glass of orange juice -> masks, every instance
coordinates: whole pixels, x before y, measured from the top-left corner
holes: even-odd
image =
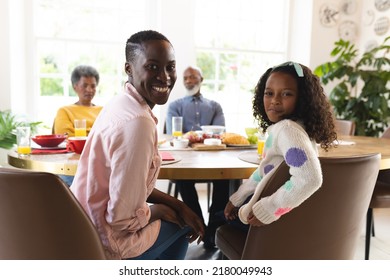
[[[87,136],[86,129],[86,119],[75,119],[74,121],[75,133],[75,137],[85,137]]]
[[[17,153],[20,155],[29,155],[31,152],[31,139],[30,134],[31,132],[30,127],[18,127],[16,128],[17,134]]]
[[[172,118],[172,136],[175,138],[181,138],[182,134],[183,124],[183,117],[175,116],[173,117]]]
[[[266,139],[266,134],[261,134],[263,133],[259,134],[258,134],[257,151],[259,158],[262,158],[263,157],[263,153]]]

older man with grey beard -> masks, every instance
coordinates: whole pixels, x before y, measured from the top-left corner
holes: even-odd
[[[171,121],[173,116],[183,116],[183,133],[190,131],[200,130],[202,125],[218,125],[225,126],[225,119],[221,105],[217,102],[203,97],[200,91],[203,78],[201,69],[194,66],[190,66],[184,70],[183,81],[187,92],[186,96],[176,100],[169,104],[166,121],[166,134],[172,134],[172,125]],[[212,180],[213,186],[212,203],[209,210],[209,218],[204,239],[204,247],[207,249],[215,248],[214,239],[216,228],[226,222],[220,216],[214,215],[218,212],[223,210],[229,198],[229,180]],[[204,221],[201,208],[198,199],[198,195],[195,186],[196,180],[177,180],[176,184],[183,201]]]

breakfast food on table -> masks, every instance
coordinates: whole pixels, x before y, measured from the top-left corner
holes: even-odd
[[[211,139],[215,138],[217,139],[221,139],[222,143],[222,144],[239,145],[249,145],[251,144],[249,140],[245,137],[239,134],[235,133],[227,132],[220,134],[215,134],[205,133],[201,131],[189,131],[183,135],[183,138],[188,139],[190,145],[198,143],[204,143],[205,138],[206,139]]]
[[[203,141],[203,137],[194,131],[190,131],[186,133],[183,136],[183,138],[188,139],[190,144],[195,143],[202,143]]]
[[[251,127],[247,127],[246,129],[245,127],[245,133],[246,131],[247,138],[251,145],[252,144],[257,144],[258,140],[259,129]]]
[[[188,139],[190,144],[197,143],[203,143],[204,139],[212,138],[216,138],[219,139],[220,137],[220,135],[216,134],[212,134],[201,132],[203,131],[189,131],[183,135],[183,138]]]
[[[247,138],[241,135],[236,133],[232,133],[226,132],[227,133],[223,133],[221,136],[222,143],[230,145],[249,145],[250,143]]]

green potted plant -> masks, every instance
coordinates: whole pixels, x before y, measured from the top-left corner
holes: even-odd
[[[387,127],[390,114],[389,105],[390,90],[389,86],[390,76],[390,46],[388,42],[390,37],[386,37],[381,45],[366,51],[365,51],[360,58],[358,50],[355,45],[348,41],[340,40],[335,42],[335,46],[330,55],[336,59],[332,61],[324,63],[315,68],[314,73],[319,76],[324,86],[333,80],[335,85],[331,91],[329,97],[337,118],[349,120],[353,120],[356,125],[356,135],[373,136],[379,136],[382,131]]]
[[[29,122],[23,121],[15,115],[10,112],[11,111],[5,110],[7,111],[0,111],[0,148],[7,149],[11,149],[16,142],[16,138],[15,129],[20,126],[30,126],[33,132],[35,132],[38,126],[42,122]]]

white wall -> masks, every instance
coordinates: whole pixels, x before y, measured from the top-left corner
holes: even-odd
[[[387,17],[390,21],[390,9],[386,11],[382,12],[376,10],[374,3],[374,1],[363,1],[360,22],[361,20],[360,33],[360,45],[361,49],[365,49],[368,43],[375,42],[380,45],[386,37],[390,35],[390,30],[388,30],[386,34],[382,35],[377,35],[375,32],[375,24],[377,23],[378,19],[382,17]],[[369,16],[373,13],[373,17]]]
[[[339,39],[339,26],[341,22],[348,20],[355,22],[357,26],[357,37],[354,43],[356,44],[361,51],[363,53],[368,42],[373,41],[377,42],[379,44],[383,42],[384,38],[390,35],[390,31],[383,35],[377,35],[374,30],[376,20],[381,17],[385,16],[390,20],[390,9],[384,12],[381,12],[376,9],[374,0],[356,0],[356,12],[350,15],[344,13],[340,11],[338,25],[331,27],[325,27],[321,25],[318,17],[321,6],[327,3],[332,3],[341,8],[341,4],[347,1],[323,0],[314,0],[313,5],[313,11],[312,32],[310,66],[313,68],[329,60],[331,51],[334,47],[334,42]],[[369,10],[374,16],[374,21],[368,25],[367,20],[367,16]]]
[[[28,66],[27,57],[28,46],[31,44],[28,44],[25,27],[26,27],[25,4],[31,1],[14,0],[9,2],[9,7],[10,15],[9,19],[11,31],[9,34],[10,62],[9,72],[10,72],[11,102],[11,107],[14,112],[20,114],[25,113],[29,114],[31,112],[26,104],[31,104],[27,93],[33,94],[33,88],[28,89],[27,85],[32,76],[28,74],[33,72],[31,70]]]
[[[175,52],[177,65],[177,80],[168,102],[162,106],[155,106],[154,113],[159,116],[159,131],[162,133],[168,105],[171,101],[184,96],[185,89],[183,83],[183,72],[188,65],[194,65],[196,60],[195,53],[195,45],[188,42],[194,42],[194,29],[195,3],[193,0],[189,1],[177,0],[157,0],[160,4],[161,12],[162,17],[159,18],[157,29],[167,36],[175,48]]]
[[[9,35],[10,37],[9,30],[9,8],[8,1],[0,1],[0,36],[1,40],[0,49],[0,93],[0,110],[5,110],[11,108],[11,101],[10,94],[11,90],[10,83],[10,56]]]
[[[313,22],[312,15],[312,1],[302,0],[294,0],[290,1],[291,9],[290,13],[289,36],[289,45],[288,54],[289,60],[299,62],[310,67],[311,41],[312,39],[311,24],[307,24]]]

